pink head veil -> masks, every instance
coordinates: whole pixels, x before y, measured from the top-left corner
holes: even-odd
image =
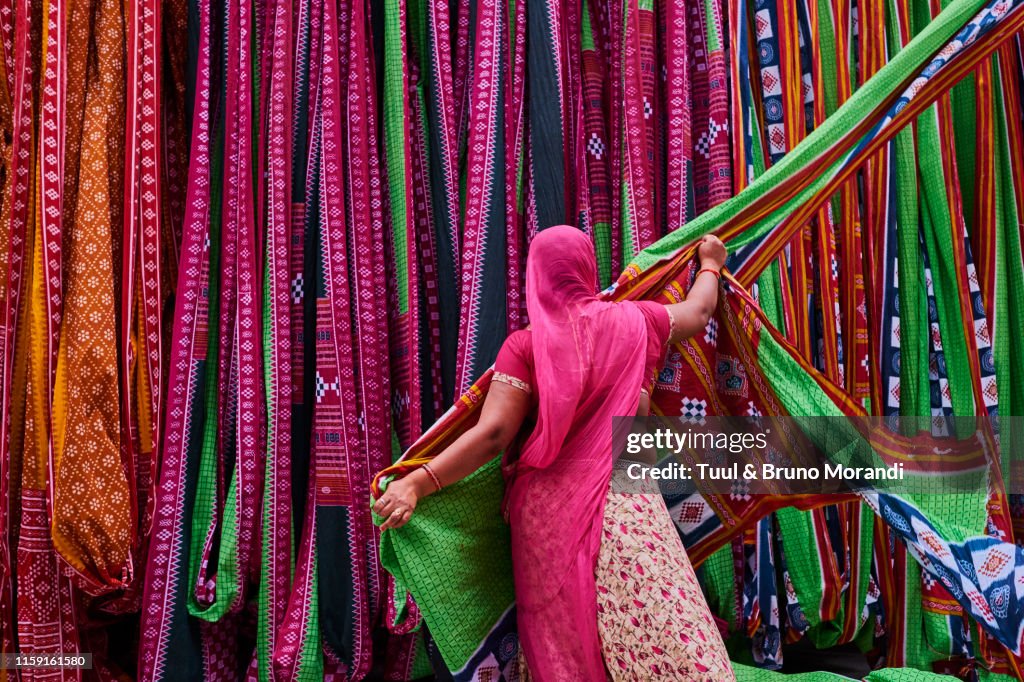
[[[538,233],[531,243],[527,262],[526,285],[527,308],[532,332],[534,368],[539,386],[538,420],[534,433],[535,441],[524,453],[523,465],[542,468],[550,464],[563,444],[573,421],[567,416],[574,414],[584,389],[589,340],[580,319],[596,308],[609,305],[596,298],[598,282],[594,252],[591,240],[579,229],[564,225],[549,228]]]

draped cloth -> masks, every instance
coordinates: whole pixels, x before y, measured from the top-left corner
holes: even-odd
[[[599,300],[596,295],[597,275],[592,243],[581,231],[566,225],[541,231],[531,245],[527,265],[527,306],[532,325],[534,371],[539,406],[536,425],[522,447],[508,491],[513,570],[518,601],[518,623],[530,670],[539,680],[601,679],[605,673],[597,630],[595,572],[606,493],[612,466],[612,416],[636,414],[645,363],[646,336],[644,315],[633,305]],[[568,621],[576,625],[570,630],[564,627]]]
[[[799,350],[772,326],[754,298],[746,290],[806,221],[879,148],[1024,23],[1022,2],[953,2],[822,124],[735,198],[719,205],[638,254],[612,290],[601,295],[607,300],[678,300],[686,289],[695,267],[693,243],[702,233],[717,232],[732,249],[753,246],[736,265],[736,278],[728,276],[713,324],[718,346],[741,351],[746,382],[757,392],[758,404],[778,407],[776,414],[862,417],[865,410],[839,386],[808,363]],[[979,495],[938,510],[914,497],[867,489],[858,493],[929,575],[943,584],[959,605],[992,637],[1017,657],[1024,647],[1024,581],[1024,552],[984,526],[956,511],[957,507],[979,509],[987,504]],[[460,561],[460,545],[452,541],[443,546],[451,553],[441,557],[428,540],[457,532],[424,506],[405,527],[382,534],[382,556],[390,556],[389,570],[412,592],[428,625],[443,625],[448,613],[439,594],[458,592],[462,585],[411,573],[415,563],[428,560],[435,565]],[[441,420],[408,450],[400,462],[377,477],[400,475],[426,462],[474,423],[491,378],[486,373]],[[694,538],[704,556],[775,508],[796,503],[791,499],[761,499],[741,505],[724,495],[708,494],[699,520],[708,521],[705,535]],[[478,650],[466,658],[453,648],[441,653],[453,671],[466,671],[484,656],[510,603],[487,605],[495,627],[477,634]],[[684,380],[715,395],[713,357],[700,354],[702,340],[676,347],[692,363]],[[996,492],[987,503],[994,529],[1005,527],[1005,501]],[[467,484],[449,504],[431,506],[450,515],[475,497]],[[580,623],[562,614],[561,626],[574,630]],[[998,467],[992,468],[991,490],[999,491]],[[669,397],[655,390],[652,400],[657,407]],[[805,508],[836,500],[800,500]],[[503,583],[507,577],[492,573],[486,577],[493,584]],[[561,524],[567,513],[548,518],[549,525]],[[494,658],[501,664],[501,649],[493,646]],[[402,541],[419,533],[416,543]],[[908,468],[909,477],[922,473]]]

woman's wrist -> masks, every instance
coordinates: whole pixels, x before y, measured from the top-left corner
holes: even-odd
[[[419,468],[410,473],[405,477],[417,498],[422,498],[435,491],[435,487],[431,479],[423,469]]]
[[[696,276],[698,278],[705,273],[714,276],[717,282],[721,280],[721,268],[716,268],[708,266],[704,266],[699,269]]]

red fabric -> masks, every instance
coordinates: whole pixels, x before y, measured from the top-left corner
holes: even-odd
[[[604,679],[605,672],[597,629],[595,571],[605,501],[612,467],[612,417],[636,414],[640,389],[646,382],[645,369],[658,364],[667,336],[667,313],[654,311],[631,302],[616,303],[598,300],[595,257],[590,239],[576,228],[561,226],[542,231],[533,239],[527,263],[527,307],[531,324],[532,366],[531,384],[536,394],[536,425],[522,447],[508,491],[513,563],[520,635],[531,674],[541,682]]]

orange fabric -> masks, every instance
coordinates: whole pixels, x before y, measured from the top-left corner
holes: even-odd
[[[130,487],[121,456],[121,416],[119,407],[115,247],[122,218],[125,98],[123,50],[125,39],[121,5],[113,0],[79,0],[72,6],[68,48],[67,111],[68,140],[65,150],[66,189],[74,188],[65,201],[64,265],[66,284],[54,396],[53,544],[60,556],[92,586],[120,587],[129,576],[129,552],[133,541]],[[89,55],[89,5],[94,13],[93,47]],[[72,142],[71,130],[81,128],[81,145]],[[78,16],[85,30],[75,27]]]

